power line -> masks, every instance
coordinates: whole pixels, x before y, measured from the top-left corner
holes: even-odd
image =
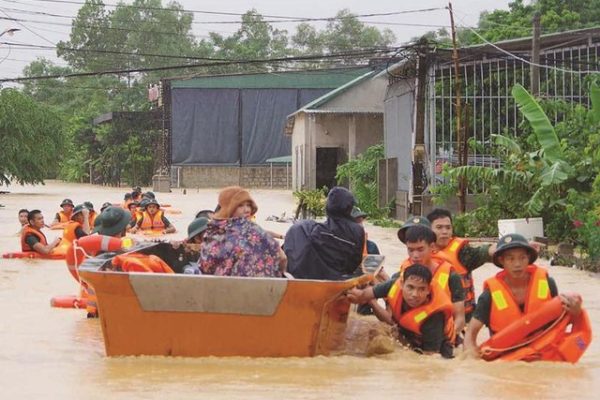
[[[114,4],[104,3],[104,6],[115,8],[119,7],[146,10],[169,11],[193,13],[213,15],[242,16],[246,15],[248,13],[239,13],[219,11],[180,9],[164,7],[141,6],[125,4]],[[397,11],[393,12],[377,13],[354,15],[356,17],[395,16],[396,15],[434,11],[445,9],[442,7],[435,8],[431,8]],[[281,22],[306,21],[323,21],[347,18],[347,17],[312,18],[287,16],[271,15],[256,13],[259,15],[267,18],[286,19],[291,21],[283,21]],[[32,0],[30,1],[53,3],[75,4],[84,5],[86,2],[67,0]],[[17,3],[16,1],[4,0],[5,1],[13,3]],[[234,21],[225,21],[222,23],[231,23]]]
[[[385,52],[380,49],[376,50],[356,52],[349,52],[324,55],[314,55],[260,59],[248,60],[233,60],[209,63],[202,63],[178,65],[155,67],[124,69],[74,73],[47,75],[28,77],[10,78],[0,79],[0,82],[18,82],[34,80],[95,76],[114,74],[123,74],[141,72],[146,72],[207,67],[213,67],[237,65],[246,65],[293,62],[315,61],[322,60],[345,58],[354,58],[372,56],[375,54]]]

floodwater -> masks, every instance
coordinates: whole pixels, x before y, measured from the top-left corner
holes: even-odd
[[[256,359],[237,357],[228,358],[106,357],[99,320],[87,320],[83,311],[49,308],[50,297],[77,293],[77,284],[69,274],[63,260],[0,260],[0,398],[7,399],[173,399],[269,399],[351,399],[414,398],[543,399],[598,398],[600,391],[600,340],[595,340],[577,365],[545,363],[487,363],[479,361],[420,356],[397,346],[394,353],[370,357],[365,356],[369,333],[378,324],[372,317],[352,319],[347,328],[348,348],[346,355],[309,358]],[[77,204],[90,199],[97,208],[105,201],[119,202],[122,198],[123,189],[49,182],[44,186],[23,186],[0,187],[12,193],[0,196],[0,231],[0,252],[19,250],[17,211],[21,208],[41,208],[49,224],[62,198],[71,197]],[[600,332],[600,279],[588,273],[564,267],[549,267],[561,291],[576,291],[582,294],[596,333]],[[217,190],[189,190],[185,196],[179,188],[172,193],[158,195],[158,200],[173,205],[183,212],[179,215],[168,215],[181,232],[172,238],[183,237],[187,225],[197,210],[215,207]],[[293,199],[290,191],[257,190],[252,193],[259,206],[257,222],[269,230],[285,233],[288,224],[264,221],[270,215],[292,214]],[[396,240],[395,230],[367,226],[368,233],[386,256],[387,271],[393,270],[406,255],[404,247]],[[491,264],[479,269],[475,275],[477,287],[497,269]],[[49,240],[59,231],[46,231]]]

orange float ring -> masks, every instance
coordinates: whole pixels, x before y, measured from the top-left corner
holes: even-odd
[[[48,259],[52,260],[65,259],[67,251],[69,247],[70,243],[66,241],[62,241],[59,245],[52,250],[49,254],[44,254],[33,251],[8,252],[2,254],[2,258],[9,259],[14,258],[43,259]]]
[[[583,309],[578,316],[574,317],[564,311],[560,297],[555,297],[537,310],[518,319],[494,335],[480,346],[483,360],[490,361],[498,359],[506,361],[565,361],[574,363],[579,360],[591,342],[591,326],[587,312]]]
[[[74,295],[58,296],[51,298],[50,303],[51,307],[56,308],[69,308],[82,309],[86,309],[87,305],[87,297],[78,297]]]
[[[89,235],[76,240],[71,243],[66,251],[65,258],[68,270],[78,283],[80,281],[77,269],[80,264],[85,260],[86,256],[94,256],[101,252],[112,252],[121,250],[121,249],[130,247],[134,244],[131,238],[117,238],[109,236],[99,235]]]

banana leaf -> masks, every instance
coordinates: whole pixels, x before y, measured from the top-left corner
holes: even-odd
[[[558,138],[554,129],[547,116],[538,103],[522,85],[515,84],[512,89],[512,95],[515,99],[521,111],[530,124],[540,145],[544,152],[544,158],[550,163],[554,163],[562,158],[562,152]]]
[[[511,154],[515,154],[520,155],[522,152],[521,148],[517,142],[511,138],[507,136],[496,134],[491,134],[491,138],[495,141],[496,144],[501,146],[507,149]]]
[[[573,168],[569,165],[563,161],[559,161],[544,167],[541,174],[541,182],[542,186],[556,185],[561,183],[568,179],[569,175],[573,172]]]
[[[600,122],[600,87],[597,83],[597,79],[593,79],[590,88],[590,97],[592,105],[590,112],[591,117],[593,122],[596,123]]]

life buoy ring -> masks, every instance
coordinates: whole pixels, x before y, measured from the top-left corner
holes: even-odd
[[[169,265],[156,255],[149,255],[137,253],[130,253],[117,256],[112,259],[113,266],[120,268],[123,272],[168,273],[175,273]]]
[[[80,281],[77,269],[80,264],[84,261],[86,256],[95,256],[100,252],[112,252],[131,247],[133,244],[132,238],[117,238],[109,236],[99,235],[89,235],[76,240],[71,243],[66,251],[65,258],[68,270],[78,283]]]
[[[483,360],[490,361],[498,359],[506,361],[564,361],[574,363],[579,360],[591,342],[591,326],[587,312],[583,309],[577,317],[572,316],[564,311],[559,297],[555,297],[537,310],[515,321],[501,331],[495,334],[480,346]]]
[[[69,295],[65,296],[57,296],[52,298],[50,302],[52,308],[69,308],[82,309],[86,309],[87,305],[87,297],[80,297],[73,295]]]
[[[14,258],[45,259],[56,260],[61,259],[65,259],[70,243],[65,241],[63,241],[48,254],[44,254],[33,251],[8,252],[2,254],[2,258],[9,259]]]
[[[8,252],[2,254],[2,258],[9,259],[16,259],[14,258],[21,259],[25,258],[32,259],[51,259],[55,260],[60,259],[64,259],[66,256],[59,254],[42,254],[37,252],[31,251],[26,251],[24,252]]]

